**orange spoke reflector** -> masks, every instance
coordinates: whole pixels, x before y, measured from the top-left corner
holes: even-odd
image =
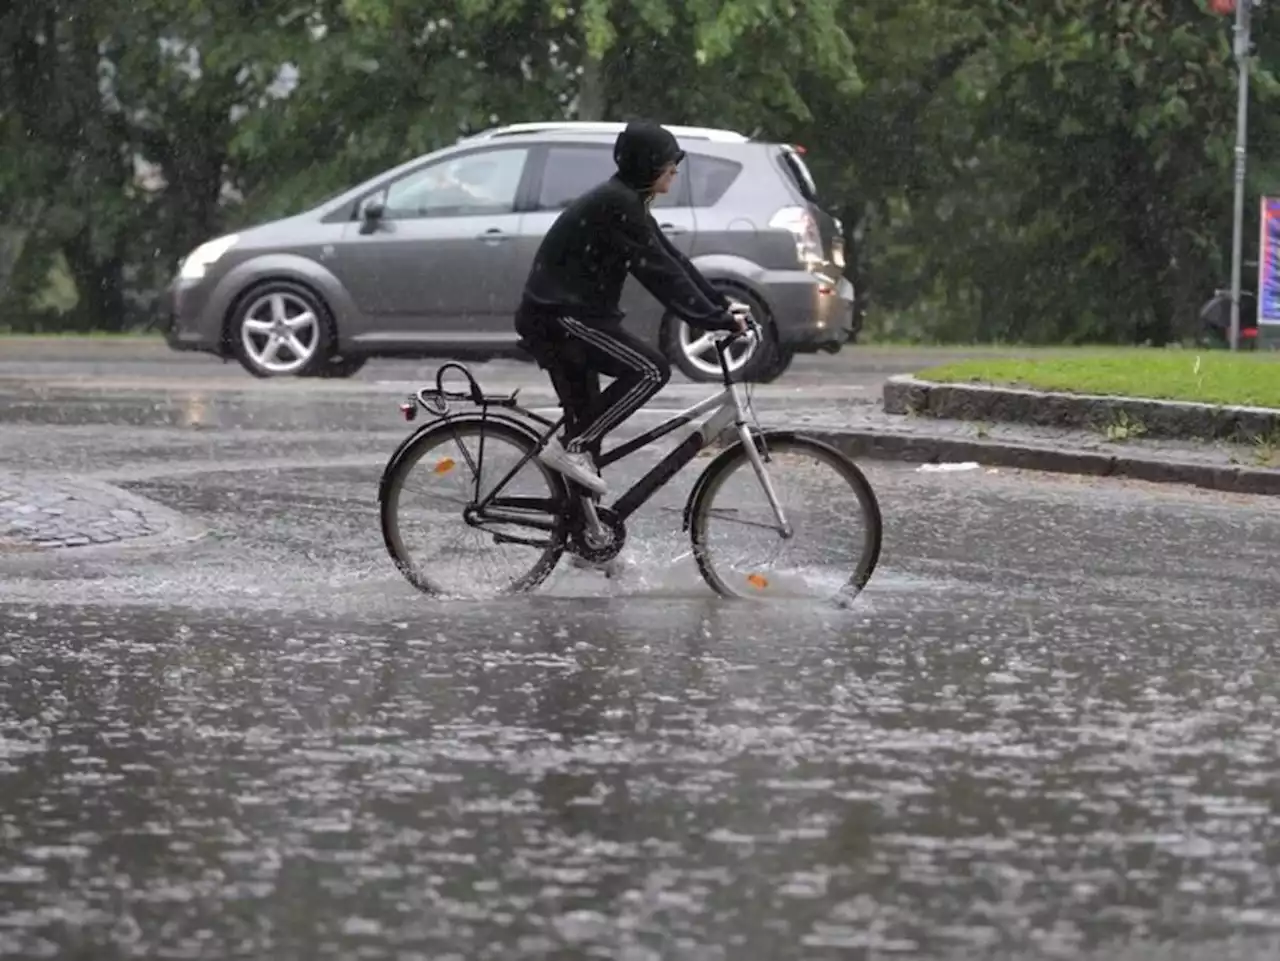
[[[453,459],[446,457],[438,462],[433,471],[436,474],[445,474],[454,468],[456,463]]]
[[[747,577],[747,581],[754,587],[759,590],[763,590],[767,588],[769,583],[767,578],[759,574],[752,574]]]

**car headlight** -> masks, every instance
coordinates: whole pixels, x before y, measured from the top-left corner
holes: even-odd
[[[207,242],[199,246],[184,259],[180,268],[179,275],[181,279],[190,281],[202,279],[209,268],[239,241],[238,234],[231,234]]]

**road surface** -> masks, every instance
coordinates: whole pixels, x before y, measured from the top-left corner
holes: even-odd
[[[404,378],[369,372],[354,384],[269,385],[162,363],[145,369],[34,370],[0,382],[0,465],[29,499],[74,486],[121,495],[170,533],[82,550],[9,551],[0,567],[0,957],[393,959],[1262,958],[1277,957],[1280,814],[1276,799],[1280,690],[1274,564],[1280,553],[1280,513],[1272,501],[1110,481],[982,471],[928,473],[889,464],[865,465],[885,512],[882,566],[853,609],[840,611],[806,602],[728,603],[711,596],[688,561],[676,514],[693,478],[688,471],[637,522],[627,575],[616,581],[565,570],[535,596],[492,602],[430,602],[390,566],[377,533],[376,484],[383,461],[406,429],[394,410]],[[856,385],[831,375],[779,383],[761,417],[780,424],[802,408],[856,402]],[[680,406],[699,389],[678,386],[659,406]]]

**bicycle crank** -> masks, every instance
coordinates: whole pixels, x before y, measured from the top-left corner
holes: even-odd
[[[569,548],[571,552],[585,560],[597,563],[611,560],[619,554],[625,544],[627,533],[624,521],[610,508],[596,505],[588,499],[583,499],[582,523],[577,526],[570,538]]]

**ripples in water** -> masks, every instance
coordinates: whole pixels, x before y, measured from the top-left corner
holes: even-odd
[[[1198,614],[1158,619],[1130,612],[982,606],[819,613],[678,599],[564,601],[550,598],[480,613],[474,605],[438,605],[412,619],[378,622],[256,613],[231,620],[182,610],[5,608],[0,688],[0,954],[97,957],[770,958],[999,956],[1074,957],[1099,945],[1260,933],[1278,927],[1276,873],[1280,820],[1275,805],[1277,675],[1272,648],[1239,629],[1221,642]]]

